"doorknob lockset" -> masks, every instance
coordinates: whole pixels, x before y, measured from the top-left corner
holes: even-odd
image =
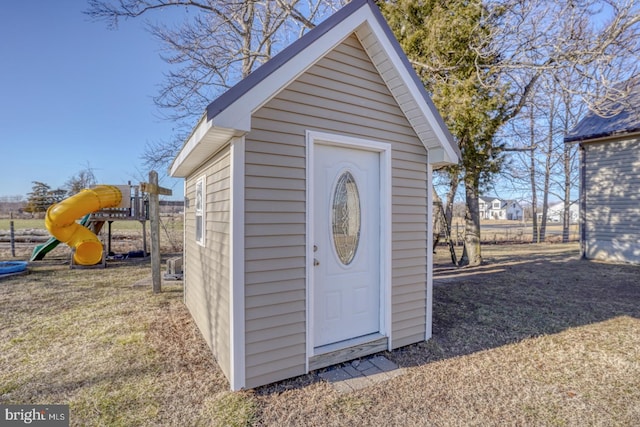
[[[313,263],[314,266],[317,266],[321,263],[315,258],[314,258]]]

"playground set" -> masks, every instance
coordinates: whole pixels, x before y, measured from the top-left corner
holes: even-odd
[[[111,226],[114,221],[138,221],[142,224],[143,244],[142,256],[147,256],[146,229],[146,222],[149,218],[149,201],[139,186],[128,184],[126,185],[99,185],[82,191],[62,201],[51,206],[47,211],[45,219],[45,225],[52,237],[46,242],[34,248],[30,261],[42,260],[46,255],[61,243],[65,243],[72,248],[71,267],[80,266],[94,266],[100,264],[105,268],[107,255],[111,253],[111,243],[112,237]],[[100,240],[97,235],[107,223],[107,244],[106,253]]]

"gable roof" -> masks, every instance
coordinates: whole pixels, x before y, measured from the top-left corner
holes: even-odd
[[[289,84],[351,35],[355,33],[416,133],[428,152],[428,162],[436,166],[456,163],[461,156],[458,147],[384,18],[373,0],[354,0],[348,4],[256,70],[211,103],[171,165],[170,174],[177,177],[185,177],[201,164],[201,162],[227,143],[233,136],[240,136],[251,130],[251,115],[275,96]]]
[[[486,203],[491,203],[496,200],[500,201],[502,202],[503,200],[497,197],[483,196],[479,196],[478,198]]]
[[[567,134],[564,140],[566,142],[584,141],[589,140],[613,136],[640,132],[640,75],[638,75],[623,84],[622,90],[628,90],[629,92],[619,113],[611,117],[602,117],[591,111]],[[612,103],[604,106],[613,109],[617,109],[621,107],[620,102]]]

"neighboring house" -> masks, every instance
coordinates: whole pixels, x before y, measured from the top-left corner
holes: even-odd
[[[592,112],[588,113],[565,138],[565,143],[579,143],[581,158],[580,208],[581,212],[580,224],[581,228],[580,232],[582,256],[586,258],[623,262],[640,263],[640,76],[636,76],[617,89],[629,93],[621,103],[610,103],[604,107],[618,114],[607,117],[601,117]]]
[[[550,222],[557,222],[562,223],[564,215],[564,202],[559,202],[548,206],[547,215],[547,220]],[[569,217],[570,223],[578,223],[579,219],[579,204],[576,202],[572,202],[569,206]],[[539,214],[539,219],[541,219],[541,214]]]
[[[373,0],[354,0],[211,103],[171,166],[171,176],[185,178],[185,243],[184,252],[185,302],[233,390],[259,386],[369,354],[419,342],[431,337],[432,277],[431,241],[432,237],[432,167],[456,163],[461,153]]]
[[[502,199],[479,196],[479,203],[480,219],[505,219],[506,212],[502,210],[503,203]]]
[[[523,220],[523,210],[520,204],[514,200],[503,200],[498,198],[494,198],[479,196],[479,203],[480,219],[495,219],[518,220]]]

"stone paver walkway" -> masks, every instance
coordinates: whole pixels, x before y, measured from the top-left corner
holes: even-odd
[[[343,393],[358,390],[376,384],[383,382],[401,375],[404,373],[404,369],[399,368],[396,364],[385,357],[379,355],[334,366],[319,374],[320,377],[331,384],[339,392]]]

